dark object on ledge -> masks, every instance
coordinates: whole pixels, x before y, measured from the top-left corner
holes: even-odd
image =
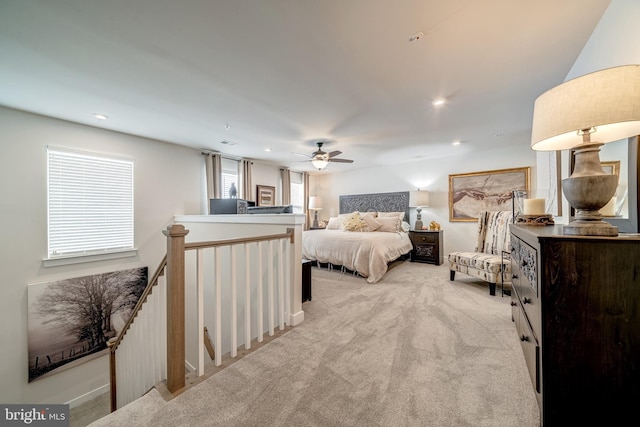
[[[247,208],[247,213],[252,214],[274,214],[289,213],[293,213],[293,205],[288,205],[286,206],[252,206]]]
[[[254,202],[249,201],[241,199],[210,199],[210,214],[246,214],[249,206],[251,206]]]

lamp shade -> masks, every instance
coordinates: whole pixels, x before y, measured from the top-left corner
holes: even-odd
[[[411,191],[410,196],[409,207],[429,207],[429,193],[426,191],[419,190],[417,191]]]
[[[531,148],[535,150],[560,150],[572,148],[583,142],[582,130],[591,130],[591,140],[603,143],[612,142],[640,134],[640,65],[627,65],[606,69],[588,74],[568,81],[540,95],[535,102],[532,127]]]
[[[309,204],[308,208],[312,210],[315,210],[322,209],[322,201],[321,197],[317,196],[310,196],[309,200]]]

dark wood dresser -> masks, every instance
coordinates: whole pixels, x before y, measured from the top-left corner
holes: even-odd
[[[511,225],[513,291],[512,296],[512,316],[522,347],[527,366],[540,408],[541,425],[545,427],[560,426],[595,425],[620,426],[638,422],[636,404],[640,398],[640,236],[636,234],[613,237],[562,236],[562,226],[531,226]]]

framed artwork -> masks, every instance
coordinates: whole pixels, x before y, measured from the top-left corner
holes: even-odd
[[[619,177],[620,169],[620,161],[602,161],[601,164],[603,169],[606,173],[615,175]]]
[[[148,282],[148,267],[134,269],[112,272],[29,285],[27,294],[28,300],[28,382],[51,375],[107,353],[107,341],[120,333]]]
[[[271,186],[257,185],[257,206],[275,206],[275,187]]]
[[[512,210],[512,190],[529,190],[530,180],[530,167],[497,170],[449,175],[449,220],[453,222],[476,222],[482,210],[494,211],[503,210]]]

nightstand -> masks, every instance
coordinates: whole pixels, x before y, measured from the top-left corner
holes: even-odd
[[[313,230],[322,230],[326,228],[327,227],[311,227],[308,229]]]
[[[413,262],[421,262],[439,265],[443,264],[443,256],[442,252],[443,244],[443,231],[441,230],[436,231],[428,230],[410,230],[409,234],[413,247],[410,256],[410,260]]]

